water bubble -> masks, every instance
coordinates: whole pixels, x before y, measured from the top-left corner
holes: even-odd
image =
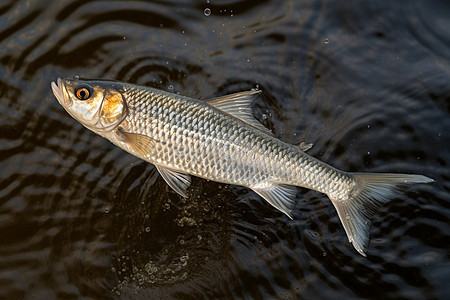
[[[325,38],[324,43],[327,44],[329,43],[329,39],[327,38]]]
[[[209,16],[211,15],[211,10],[209,8],[205,8],[204,11],[204,15],[208,17]]]
[[[263,119],[261,120],[266,120],[268,117],[268,115],[264,113],[264,115],[263,113],[261,118]]]
[[[146,232],[150,232],[150,227],[146,227],[145,230]]]
[[[186,255],[180,257],[180,261],[183,262],[189,259],[189,256],[186,252]]]
[[[105,208],[105,210],[104,210],[107,215],[110,211],[110,209],[109,208]]]
[[[181,266],[186,266],[187,264],[187,262],[189,258],[190,257],[186,254],[185,256],[181,256],[179,260],[180,260],[181,264]]]
[[[74,76],[75,80],[79,80],[80,78],[80,76],[78,75],[76,75]]]
[[[173,85],[169,85],[168,88],[169,90],[173,90],[174,88],[174,86]]]
[[[144,266],[146,267],[144,267],[148,274],[151,275],[157,272],[158,270],[158,268],[154,266],[153,267],[151,262],[148,263]]]

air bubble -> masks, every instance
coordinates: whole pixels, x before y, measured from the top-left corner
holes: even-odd
[[[211,15],[211,10],[209,8],[205,8],[204,11],[204,15],[208,17],[209,16]]]

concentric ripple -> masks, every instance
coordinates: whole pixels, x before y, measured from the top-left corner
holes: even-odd
[[[448,248],[450,183],[450,133],[450,22],[448,1],[378,1],[366,2],[269,0],[185,1],[19,1],[0,2],[0,237],[0,299],[110,299],[332,299],[337,298],[444,299],[450,294]],[[435,179],[435,184],[414,188],[380,209],[373,222],[368,258],[360,257],[348,242],[335,211],[327,197],[313,191],[299,190],[293,221],[280,214],[249,189],[194,178],[185,200],[169,189],[154,167],[128,154],[87,130],[64,111],[52,94],[49,83],[57,77],[78,76],[126,81],[202,99],[255,88],[264,92],[254,103],[254,116],[284,141],[295,143],[302,141],[315,144],[309,153],[345,171],[420,173]]]

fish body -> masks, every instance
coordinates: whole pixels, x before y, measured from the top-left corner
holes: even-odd
[[[401,189],[415,183],[432,182],[430,178],[420,175],[393,174],[353,173],[341,171],[305,153],[309,146],[303,143],[297,146],[280,141],[252,117],[251,102],[260,92],[256,91],[243,92],[203,101],[146,87],[126,83],[92,80],[58,79],[57,84],[52,81],[52,89],[57,99],[69,114],[89,129],[109,140],[114,144],[132,154],[155,165],[168,184],[178,193],[184,197],[192,175],[214,181],[248,187],[291,218],[297,186],[315,190],[327,195],[335,207],[349,239],[357,251],[364,256],[369,239],[370,220],[378,207],[396,196]]]

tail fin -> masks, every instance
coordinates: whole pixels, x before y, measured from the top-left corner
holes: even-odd
[[[421,175],[362,173],[353,173],[355,185],[350,191],[346,199],[342,199],[331,197],[330,198],[337,211],[349,240],[361,255],[366,256],[365,251],[369,242],[369,230],[372,218],[378,208],[400,194],[400,192],[412,184],[433,182],[434,180]]]

